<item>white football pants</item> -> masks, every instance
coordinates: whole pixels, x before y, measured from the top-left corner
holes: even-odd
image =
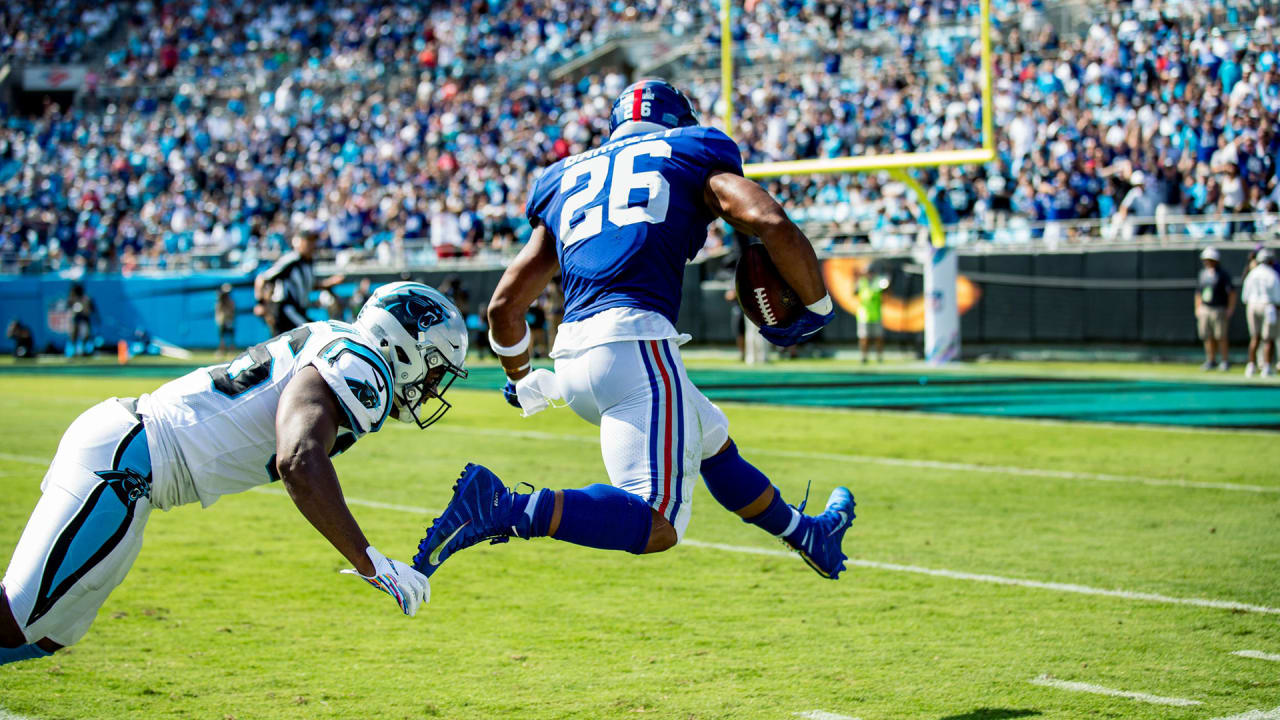
[[[600,427],[601,452],[611,484],[640,497],[670,522],[681,539],[689,522],[693,490],[702,460],[717,453],[728,439],[728,418],[688,380],[676,343],[670,340],[617,341],[594,347],[555,360],[555,372],[567,403],[580,417]]]
[[[65,432],[41,487],[43,493],[26,525],[3,578],[2,588],[14,616],[29,643],[45,638],[64,646],[72,645],[84,636],[110,592],[124,580],[141,547],[143,530],[150,512],[151,461],[142,423],[114,397],[83,412]]]

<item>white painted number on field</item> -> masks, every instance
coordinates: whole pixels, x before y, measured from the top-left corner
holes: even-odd
[[[1273,654],[1255,650],[1238,650],[1231,654],[1242,657],[1269,661],[1280,662],[1280,654]]]
[[[1033,684],[1074,692],[1080,692],[1124,698],[1146,703],[1173,706],[1188,706],[1201,705],[1200,701],[1189,699],[1152,695],[1147,693],[1118,690],[1087,683],[1060,680],[1047,675],[1041,675],[1029,681]]]

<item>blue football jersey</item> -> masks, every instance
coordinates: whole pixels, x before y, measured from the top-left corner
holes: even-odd
[[[684,264],[695,256],[705,242],[707,227],[714,218],[702,200],[706,179],[714,170],[742,174],[741,155],[735,142],[718,129],[696,126],[625,137],[553,164],[539,177],[529,198],[526,213],[531,222],[544,225],[556,241],[565,298],[565,321],[578,321],[615,306],[655,311],[675,323],[679,311]]]

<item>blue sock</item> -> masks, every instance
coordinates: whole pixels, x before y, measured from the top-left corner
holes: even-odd
[[[589,547],[611,550],[622,550],[640,555],[647,546],[652,524],[652,511],[649,505],[636,495],[609,485],[594,484],[584,488],[563,490],[561,518],[554,539]],[[554,509],[554,493],[549,490],[541,490],[536,493],[518,498],[513,505],[513,528],[518,537],[547,536]]]
[[[736,512],[758,499],[768,488],[773,487],[774,492],[772,501],[764,511],[743,521],[756,525],[775,536],[786,537],[802,525],[803,516],[784,502],[780,491],[772,485],[766,476],[740,456],[736,444],[730,442],[729,447],[720,453],[703,461],[700,470],[706,485],[714,498],[727,509]]]
[[[0,666],[11,663],[37,658],[46,657],[53,654],[32,643],[13,648],[0,648]]]
[[[542,489],[527,495],[516,495],[513,501],[510,524],[512,529],[512,535],[523,538],[542,537],[547,535],[554,511],[554,491]]]

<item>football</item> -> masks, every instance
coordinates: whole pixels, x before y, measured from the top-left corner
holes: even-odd
[[[735,279],[737,299],[746,317],[758,327],[787,325],[797,319],[805,309],[797,294],[784,280],[762,243],[751,243],[745,247],[738,262]]]

